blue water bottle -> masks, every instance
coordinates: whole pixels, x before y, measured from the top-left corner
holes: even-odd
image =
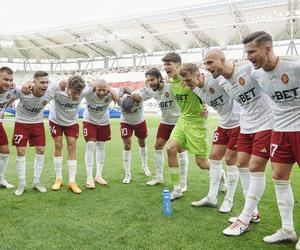
[[[164,189],[162,193],[163,203],[163,207],[164,215],[167,216],[171,216],[172,214],[172,209],[171,204],[170,193],[168,189]]]

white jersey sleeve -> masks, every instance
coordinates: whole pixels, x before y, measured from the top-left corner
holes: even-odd
[[[259,84],[263,90],[272,100],[272,107],[274,115],[274,131],[287,131],[285,132],[294,131],[300,131],[300,58],[298,57],[289,58],[285,57],[280,57],[274,69],[269,71],[265,71],[261,69],[254,71],[254,75],[255,75]]]
[[[228,94],[232,98],[236,100],[242,107],[244,110],[240,121],[241,133],[249,134],[254,133],[261,131],[273,129],[273,114],[270,105],[270,99],[262,90],[257,82],[252,75],[253,66],[249,61],[249,63],[235,66],[232,76],[228,80],[221,76],[217,78],[217,79],[222,87]]]
[[[241,106],[232,99],[219,84],[218,81],[208,74],[205,74],[205,81],[203,87],[201,88],[196,87],[193,91],[207,104],[216,110],[220,116],[220,127],[227,129],[238,127],[240,122],[240,118],[242,111]]]

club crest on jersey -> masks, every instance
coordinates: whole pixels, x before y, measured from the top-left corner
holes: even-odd
[[[165,97],[168,98],[169,97],[169,93],[167,92],[165,92]]]
[[[239,84],[242,86],[246,85],[245,84],[245,79],[242,77],[240,77],[239,80]]]
[[[43,104],[43,106],[47,105],[47,103],[48,103],[45,99],[42,104]]]
[[[286,74],[282,74],[281,76],[281,80],[283,84],[287,84],[289,81],[289,76]]]
[[[8,99],[10,99],[11,95],[9,94],[5,97]]]
[[[106,103],[109,101],[108,98],[105,98],[104,101]]]
[[[209,91],[212,95],[213,94],[215,93],[215,90],[211,87],[210,86]]]

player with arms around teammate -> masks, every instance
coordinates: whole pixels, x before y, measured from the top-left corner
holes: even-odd
[[[54,151],[54,164],[56,176],[56,180],[51,189],[55,191],[59,190],[63,184],[62,177],[62,163],[63,159],[62,154],[62,146],[63,148],[62,137],[64,133],[67,143],[68,159],[68,165],[69,181],[68,188],[73,192],[79,194],[81,190],[75,181],[77,169],[76,148],[77,139],[79,134],[78,113],[79,106],[83,97],[92,92],[94,87],[90,84],[85,84],[85,81],[79,76],[71,76],[67,81],[66,87],[64,90],[58,89],[55,91],[54,102],[50,108],[49,123],[50,131],[54,141],[55,150]]]
[[[130,95],[120,93],[121,97],[119,102],[121,107],[121,123],[120,125],[121,137],[123,141],[123,164],[125,172],[125,176],[123,180],[123,184],[129,184],[131,180],[131,144],[133,131],[138,140],[139,147],[139,151],[141,158],[143,171],[146,176],[151,176],[151,173],[148,167],[147,162],[147,149],[145,140],[147,136],[147,126],[144,117],[143,102],[135,103],[133,99]]]
[[[191,204],[194,206],[198,206],[217,207],[217,196],[222,174],[222,159],[225,155],[225,159],[227,166],[227,180],[228,184],[227,193],[219,211],[225,213],[230,212],[233,205],[233,200],[239,177],[237,165],[237,140],[240,130],[239,123],[240,119],[241,107],[232,99],[228,95],[213,77],[209,73],[205,74],[201,74],[197,65],[193,64],[188,64],[183,66],[183,68],[180,72],[184,82],[184,84],[191,88],[203,101],[215,109],[220,114],[220,124],[214,134],[212,146],[209,158],[210,168],[210,185],[208,195],[204,198]],[[194,74],[196,74],[196,78],[194,79],[190,77]]]
[[[155,145],[154,162],[156,170],[156,176],[146,184],[153,185],[163,183],[163,172],[164,158],[163,149],[170,136],[171,133],[180,115],[180,112],[176,102],[173,96],[170,85],[164,83],[161,73],[158,68],[151,68],[145,73],[147,86],[143,88],[137,92],[133,93],[133,98],[138,102],[147,100],[153,97],[158,104],[162,113],[162,119],[159,126],[157,133]],[[186,176],[181,176],[181,180],[183,181],[182,185],[186,190]],[[184,175],[188,172],[184,171]],[[186,160],[188,158],[182,158]]]
[[[13,90],[10,90],[10,87],[13,83],[13,72],[10,68],[6,67],[1,67],[0,70],[0,187],[2,187],[10,189],[14,188],[14,186],[7,182],[4,178],[4,173],[6,168],[8,164],[9,156],[10,152],[8,144],[8,139],[6,133],[2,124],[2,118],[3,120],[5,110],[11,101],[12,94]]]
[[[21,92],[21,89],[16,89],[14,95],[14,99],[20,99],[16,109],[16,120],[14,128],[13,140],[12,141],[14,146],[16,146],[17,154],[16,164],[19,181],[19,185],[15,192],[18,197],[24,193],[26,186],[26,161],[25,157],[27,144],[28,140],[30,146],[34,146],[36,151],[34,163],[34,175],[33,188],[42,193],[46,192],[46,188],[40,184],[40,177],[42,173],[44,162],[44,155],[46,142],[44,125],[43,120],[43,112],[45,107],[53,97],[53,91],[47,89],[49,82],[48,77],[48,73],[43,71],[37,71],[34,75],[33,86],[30,94],[25,94]]]
[[[183,196],[183,188],[179,180],[179,166],[177,158],[177,153],[181,152],[188,149],[190,153],[195,155],[196,162],[199,167],[203,169],[209,169],[208,156],[206,118],[202,116],[204,109],[204,105],[199,97],[188,87],[183,85],[183,80],[179,73],[181,65],[181,59],[179,55],[175,53],[168,53],[161,59],[164,63],[164,68],[169,77],[169,84],[171,85],[172,93],[176,100],[181,113],[179,118],[171,134],[167,148],[168,156],[168,162],[170,170],[172,182],[174,186],[174,190],[171,193],[171,199],[174,200]]]
[[[97,168],[95,180],[97,184],[103,185],[107,185],[107,181],[102,178],[102,174],[104,165],[105,155],[105,142],[111,139],[111,131],[109,121],[110,121],[109,112],[109,105],[113,99],[113,96],[110,91],[111,91],[108,84],[105,80],[101,79],[94,82],[95,90],[91,93],[85,97],[86,103],[86,107],[83,114],[83,133],[86,141],[85,162],[86,164],[87,180],[86,184],[87,188],[91,189],[95,188],[95,183],[93,179],[94,152],[96,146],[96,164]]]
[[[240,235],[249,230],[249,226],[250,222],[260,222],[260,217],[258,213],[257,206],[264,192],[266,183],[265,178],[265,168],[269,158],[269,154],[271,134],[273,127],[273,115],[270,106],[270,99],[262,90],[259,86],[257,81],[252,76],[253,67],[250,62],[233,63],[226,61],[224,53],[219,49],[213,49],[208,51],[205,57],[205,64],[207,69],[219,83],[232,99],[236,100],[245,111],[241,114],[240,126],[241,130],[238,138],[237,147],[239,172],[245,200],[243,211],[238,217],[233,217],[229,219],[232,224],[222,232],[226,235],[235,236]]]
[[[296,235],[293,220],[294,197],[290,183],[290,176],[293,165],[296,161],[300,167],[300,69],[300,57],[287,58],[276,56],[273,51],[273,44],[272,37],[267,33],[263,31],[259,31],[246,36],[243,40],[244,48],[247,54],[247,58],[252,62],[256,70],[254,74],[264,92],[270,96],[273,102],[271,106],[274,114],[274,128],[271,139],[271,158],[273,177],[278,207],[281,216],[282,226],[278,231],[271,235],[263,238],[264,242],[273,243],[285,241],[296,241]],[[296,249],[300,249],[300,239],[296,245]]]

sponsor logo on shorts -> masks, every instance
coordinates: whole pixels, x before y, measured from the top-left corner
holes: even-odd
[[[165,97],[168,98],[169,97],[169,93],[167,92],[165,92]]]
[[[289,76],[286,74],[282,74],[281,76],[281,80],[283,84],[287,84],[289,81]]]
[[[210,86],[209,91],[212,95],[213,94],[215,93],[215,90],[211,87]]]
[[[240,77],[239,80],[239,84],[242,86],[246,85],[245,84],[245,79],[242,77]]]
[[[259,151],[262,153],[267,153],[267,152],[266,148],[264,148]]]

